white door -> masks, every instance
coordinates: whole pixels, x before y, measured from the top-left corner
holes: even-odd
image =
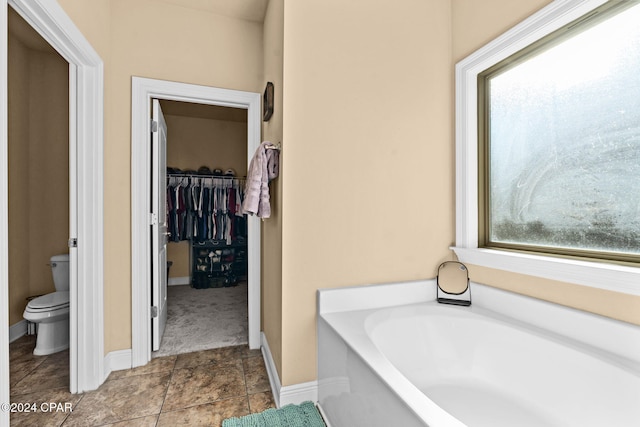
[[[152,162],[151,175],[151,205],[152,275],[151,303],[152,323],[152,351],[159,350],[167,319],[167,257],[166,252],[169,233],[167,223],[166,196],[166,156],[167,126],[161,110],[159,100],[153,99],[152,113],[153,117],[151,143]]]
[[[79,328],[79,314],[80,310],[78,294],[78,219],[80,215],[78,200],[78,145],[76,119],[75,113],[77,109],[77,66],[69,63],[69,192],[69,239],[68,243],[70,260],[69,269],[70,313],[70,350],[69,355],[70,377],[70,390],[75,391],[79,390],[78,368],[79,360],[78,354]]]

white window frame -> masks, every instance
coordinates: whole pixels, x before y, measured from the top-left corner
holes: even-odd
[[[461,262],[491,268],[628,294],[640,296],[640,268],[626,265],[602,262],[592,262],[549,255],[531,254],[504,250],[480,248],[478,244],[478,116],[477,87],[478,75],[492,66],[607,2],[607,0],[557,0],[552,3],[457,64],[455,70],[456,94],[455,120],[456,132],[456,244],[452,248]]]

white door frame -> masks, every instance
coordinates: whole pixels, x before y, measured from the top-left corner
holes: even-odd
[[[70,285],[70,392],[75,393],[96,389],[104,380],[103,258],[103,61],[57,2],[49,0],[7,0],[8,4],[20,15],[69,63],[70,103],[70,161],[75,163],[76,176],[70,176],[70,187],[75,187],[77,212],[70,213],[70,218],[76,216],[78,224],[72,224],[70,231],[76,230],[77,249],[69,252],[76,257],[76,280]],[[8,301],[8,229],[7,86],[7,12],[5,3],[0,12],[0,41],[2,46],[0,58],[0,113],[0,216],[0,293],[2,301]],[[3,378],[8,378],[8,339],[7,304],[0,304],[0,370]],[[9,381],[0,384],[0,402],[9,402]],[[0,410],[0,424],[8,420],[8,413]]]
[[[151,98],[247,109],[248,120],[247,165],[260,143],[261,120],[260,109],[261,95],[256,93],[136,77],[132,77],[132,156],[131,163],[132,197],[131,201],[132,217],[132,343],[132,367],[145,365],[151,360],[150,309],[150,299],[151,279],[150,274],[151,242],[149,217],[150,209],[150,151],[149,142],[151,115]],[[248,286],[249,348],[256,349],[260,347],[260,238],[261,224],[257,217],[249,216],[248,221]]]

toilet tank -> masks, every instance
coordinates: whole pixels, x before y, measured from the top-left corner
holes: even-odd
[[[50,257],[50,266],[51,266],[54,284],[56,291],[68,291],[70,279],[69,274],[69,254],[62,254]]]

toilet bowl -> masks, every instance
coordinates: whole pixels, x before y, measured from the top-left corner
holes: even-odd
[[[56,292],[51,293],[35,298],[29,302],[23,314],[24,319],[37,324],[37,333],[36,346],[33,352],[34,355],[46,355],[58,352],[69,348],[69,256],[65,254],[52,257],[50,263],[52,270]]]

